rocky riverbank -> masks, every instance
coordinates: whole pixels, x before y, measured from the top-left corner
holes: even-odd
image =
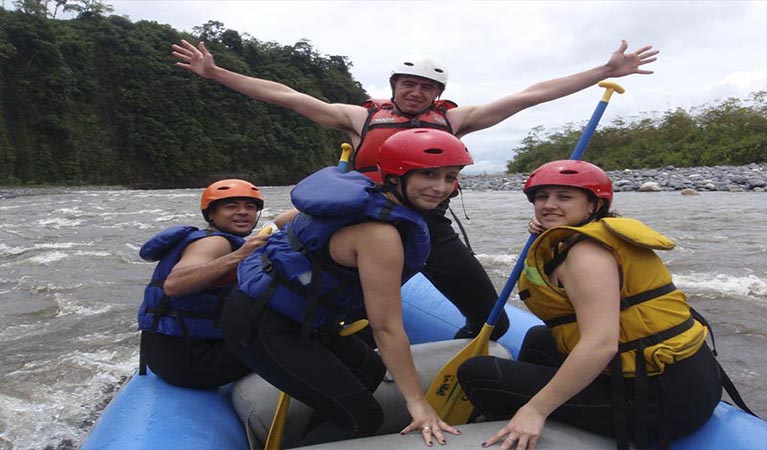
[[[741,192],[746,191],[763,192],[767,191],[767,164],[753,163],[745,166],[724,166],[681,168],[671,166],[655,169],[629,169],[607,172],[613,182],[615,192],[628,191],[683,191],[688,194],[704,191],[718,191]],[[525,173],[516,174],[500,174],[462,175],[460,181],[462,188],[468,190],[521,190],[529,174]]]

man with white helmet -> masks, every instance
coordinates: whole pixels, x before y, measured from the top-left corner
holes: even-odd
[[[658,52],[648,45],[627,54],[628,44],[624,40],[606,63],[578,73],[537,83],[521,91],[482,105],[458,106],[450,101],[438,100],[447,85],[447,71],[444,65],[430,57],[407,57],[398,63],[390,79],[392,97],[391,101],[372,100],[361,106],[327,102],[297,91],[278,82],[250,77],[227,70],[216,65],[202,41],[196,46],[183,39],[179,45],[173,44],[173,55],[180,61],[175,64],[258,100],[284,107],[304,116],[322,126],[346,133],[355,149],[354,168],[375,179],[376,154],[378,147],[388,136],[407,128],[433,128],[445,130],[460,138],[470,133],[488,128],[529,107],[566,96],[594,85],[607,78],[653,73],[640,67],[654,61]],[[423,273],[467,317],[467,324],[455,337],[470,337],[477,334],[498,297],[485,271],[467,247],[463,245],[445,215],[446,204],[427,215],[433,250]],[[508,329],[508,319],[503,315],[498,321],[492,337],[497,340]]]

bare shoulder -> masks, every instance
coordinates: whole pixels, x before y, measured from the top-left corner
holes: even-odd
[[[359,267],[360,261],[364,260],[379,265],[387,261],[394,261],[401,260],[403,252],[399,234],[395,227],[390,224],[382,222],[367,222],[359,224],[348,226],[334,233],[330,241],[330,253],[333,260],[342,265],[350,267]]]
[[[201,260],[210,259],[214,259],[229,253],[232,251],[231,242],[223,236],[210,236],[208,237],[202,238],[190,244],[184,251],[181,258],[182,260],[189,259]]]
[[[585,239],[572,246],[568,253],[566,258],[560,267],[560,275],[572,282],[573,279],[590,279],[597,276],[603,276],[617,272],[618,262],[615,255],[612,250],[600,243],[591,239]]]
[[[337,232],[352,237],[358,243],[358,247],[373,246],[384,244],[399,243],[401,239],[398,231],[392,224],[384,222],[379,222],[371,221],[349,226]]]
[[[605,258],[610,260],[614,260],[614,254],[609,248],[599,242],[592,239],[583,239],[572,246],[568,253],[567,259],[573,260],[574,261],[582,259],[588,259],[595,258],[600,259]]]

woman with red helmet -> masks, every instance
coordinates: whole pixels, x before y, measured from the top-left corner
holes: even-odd
[[[446,434],[458,431],[444,422],[427,402],[416,373],[402,319],[400,286],[423,267],[430,250],[430,237],[423,213],[435,208],[452,194],[460,169],[473,161],[466,147],[456,137],[439,130],[412,129],[390,137],[380,148],[380,169],[384,184],[375,184],[361,172],[343,172],[335,167],[325,168],[299,182],[290,194],[296,210],[286,227],[272,235],[266,245],[244,260],[238,268],[238,288],[228,299],[221,316],[226,340],[240,357],[267,382],[313,408],[316,414],[297,446],[373,435],[383,422],[383,409],[372,395],[388,369],[405,400],[413,421],[401,432],[419,431],[428,446],[436,439],[444,444]],[[340,336],[339,325],[352,310],[365,307],[378,353],[356,335]]]
[[[257,187],[245,180],[228,179],[212,183],[202,194],[200,208],[203,216],[209,226],[204,229],[188,226],[173,226],[156,235],[142,246],[140,254],[145,260],[158,262],[150,283],[146,286],[143,300],[138,313],[138,323],[141,330],[140,373],[145,373],[147,365],[157,375],[168,383],[178,386],[204,389],[216,387],[236,380],[249,373],[250,369],[231,352],[223,338],[223,330],[217,325],[219,312],[233,284],[237,264],[265,241],[264,237],[245,238],[255,227],[264,204],[263,196]]]
[[[501,449],[534,449],[548,417],[594,432],[616,437],[619,448],[627,448],[631,439],[637,448],[668,446],[669,440],[689,433],[706,423],[721,398],[718,366],[705,341],[708,331],[701,317],[691,310],[684,293],[675,288],[670,273],[654,250],[672,250],[674,242],[637,220],[618,217],[609,211],[613,197],[612,182],[602,169],[585,161],[563,160],[545,164],[530,174],[523,191],[534,206],[535,221],[547,230],[536,239],[529,251],[518,287],[520,298],[546,324],[529,329],[516,362],[488,357],[471,358],[458,369],[461,386],[479,411],[490,419],[511,418],[507,424],[482,445],[501,442]]]

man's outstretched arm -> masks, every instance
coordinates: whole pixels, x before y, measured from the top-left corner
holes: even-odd
[[[564,97],[594,85],[607,78],[614,78],[634,74],[652,74],[652,71],[641,69],[641,66],[655,61],[659,50],[653,50],[651,46],[645,46],[633,52],[626,53],[627,43],[624,39],[620,46],[611,56],[607,63],[579,73],[538,83],[531,86],[519,92],[502,98],[484,105],[461,107],[448,111],[447,115],[458,137],[493,126],[522,110],[535,105]]]
[[[204,78],[214,80],[234,90],[257,100],[284,107],[304,116],[322,126],[342,131],[350,135],[354,139],[359,133],[367,115],[367,110],[361,106],[342,104],[331,104],[295,90],[281,83],[247,76],[227,70],[216,65],[213,57],[202,42],[196,47],[187,41],[182,39],[180,45],[172,44],[173,54],[179,61],[175,65],[189,70]]]

